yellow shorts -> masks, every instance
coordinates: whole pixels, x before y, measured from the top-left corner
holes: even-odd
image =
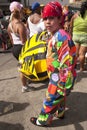
[[[84,34],[80,35],[82,34],[73,34],[73,40],[75,44],[81,44],[79,45],[87,47],[87,35],[82,35]]]

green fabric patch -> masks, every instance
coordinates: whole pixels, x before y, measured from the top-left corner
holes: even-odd
[[[61,47],[62,43],[63,42],[58,42],[57,45],[57,47]]]
[[[68,90],[72,85],[72,82],[71,77],[68,77],[67,81],[66,82],[65,86]]]
[[[57,61],[53,61],[52,63],[54,67],[54,68],[58,68],[60,65],[61,64]]]

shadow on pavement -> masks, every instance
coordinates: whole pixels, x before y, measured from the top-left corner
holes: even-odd
[[[0,122],[0,130],[24,130],[24,127],[20,124],[11,124],[3,122]]]
[[[68,98],[66,104],[67,102],[67,109],[65,113],[65,118],[63,119],[57,119],[57,118],[53,120],[51,127],[56,127],[71,125],[73,124],[75,128],[75,130],[84,130],[82,126],[79,124],[82,123],[80,122],[87,121],[87,109],[86,111],[87,107],[87,93],[76,92],[72,92],[70,96],[66,97]]]
[[[83,78],[87,78],[87,71],[82,71],[84,72],[77,72],[77,75],[76,82],[80,82],[82,79]]]
[[[16,111],[20,111],[24,110],[28,105],[29,107],[29,103],[13,103],[13,111],[15,112]]]
[[[18,111],[21,111],[25,109],[29,104],[30,103],[18,103],[10,102],[0,101],[0,116],[11,113]]]
[[[0,53],[12,53],[12,47],[11,47],[6,50],[4,50],[0,48]]]
[[[46,84],[42,85],[39,87],[34,87],[34,91],[38,91],[44,89],[46,89],[48,86],[47,82]]]
[[[44,81],[35,81],[37,82],[33,81],[29,81],[28,85],[32,92],[33,91],[38,91],[44,89],[45,89],[49,86],[48,85],[49,80],[48,79]],[[35,84],[38,84],[41,83],[41,87],[40,85],[36,87]],[[34,85],[35,86],[32,86],[32,82]]]
[[[0,81],[7,80],[9,80],[17,78],[16,76],[13,77],[0,79]]]

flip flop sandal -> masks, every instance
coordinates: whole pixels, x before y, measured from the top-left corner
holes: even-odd
[[[31,123],[37,126],[42,127],[48,127],[48,125],[39,125],[36,123],[37,119],[38,118],[32,117],[31,116],[30,121]]]
[[[36,120],[37,122],[37,118],[33,117],[31,117],[30,120],[31,123],[35,125],[37,125]]]

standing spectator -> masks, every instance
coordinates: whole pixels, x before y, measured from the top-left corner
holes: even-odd
[[[3,50],[6,50],[7,48],[7,41],[6,37],[8,34],[7,33],[7,29],[6,31],[7,27],[6,29],[7,25],[6,27],[7,23],[7,21],[6,21],[2,10],[0,8],[0,43],[2,46]]]
[[[27,25],[30,31],[30,37],[36,33],[41,32],[45,29],[44,23],[43,22],[41,16],[42,6],[41,8],[40,3],[36,2],[34,2],[31,7],[32,12],[30,16],[29,16],[27,21]]]
[[[69,34],[70,32],[70,23],[71,19],[74,14],[74,13],[71,9],[70,11],[67,5],[65,5],[64,7],[63,5],[63,9],[64,21],[64,30],[66,30]]]
[[[8,32],[13,45],[13,49],[12,52],[15,58],[18,60],[20,52],[21,52],[21,49],[27,39],[26,33],[26,29],[24,25],[21,21],[22,17],[22,11],[21,11],[23,6],[19,3],[17,2],[12,2],[10,5],[10,10],[12,14],[11,15],[10,24],[9,22],[8,28]]]
[[[72,18],[71,21],[71,31],[73,39],[73,40],[75,43],[77,50],[77,56],[80,63],[80,71],[84,71],[85,70],[84,65],[85,59],[85,55],[87,51],[87,0],[86,1],[82,3],[80,10],[80,12],[75,14]]]
[[[73,82],[76,75],[75,67],[76,63],[76,49],[74,44],[70,36],[66,31],[62,29],[60,25],[62,20],[61,18],[62,16],[62,8],[59,2],[50,2],[44,7],[42,15],[46,29],[47,29],[47,31],[51,33],[51,37],[48,42],[47,55],[46,54],[47,60],[47,68],[49,77],[49,81],[48,88],[47,90],[45,99],[43,103],[43,108],[42,106],[41,112],[38,117],[39,118],[31,117],[30,121],[35,125],[44,126],[48,126],[51,122],[56,112],[58,118],[64,118],[65,108],[65,101],[67,93],[67,90],[70,90],[72,87],[74,82]]]
[[[27,31],[25,26],[22,21],[23,15],[22,8],[23,10],[23,4],[22,6],[19,2],[15,2],[15,1],[11,3],[10,6],[11,15],[10,20],[8,27],[8,32],[13,45],[13,47],[12,52],[14,56],[18,61],[19,57],[19,56],[21,52],[21,50],[27,39]],[[22,92],[24,92],[28,89],[27,84],[26,80],[27,82],[27,80],[25,76],[21,73],[20,72],[20,77],[23,85],[22,88]]]

